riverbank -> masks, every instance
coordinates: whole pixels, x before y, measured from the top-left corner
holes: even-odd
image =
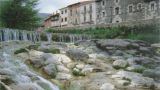
[[[17,41],[9,41],[5,42],[1,42],[0,47],[0,90],[59,90],[59,88],[55,85],[49,81],[45,79],[38,74],[27,66],[24,62],[24,60],[15,56],[14,54],[15,50],[19,49],[23,47],[25,47],[32,44],[31,42]]]
[[[94,40],[80,41],[76,43],[56,43],[54,42],[50,43],[44,42],[40,44],[36,47],[31,49],[27,47],[28,51],[21,51],[15,55],[25,61],[25,63],[35,69],[50,81],[51,81],[57,85],[63,90],[160,90],[160,72],[158,71],[160,62],[160,57],[159,52],[158,45],[153,45],[152,47],[149,43],[142,41],[136,40],[112,39],[108,39],[104,40],[103,39],[99,40]]]

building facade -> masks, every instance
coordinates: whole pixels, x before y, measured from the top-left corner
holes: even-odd
[[[96,23],[96,2],[94,1],[83,1],[85,2],[81,2],[79,9],[80,7],[80,26],[89,25],[97,24]]]
[[[69,16],[68,17],[69,19],[68,24],[69,22],[69,27],[78,26],[80,23],[80,11],[79,13],[80,9],[79,10],[80,3],[76,3],[68,6],[69,12]]]
[[[160,0],[97,0],[97,11],[96,9],[97,16],[97,20],[96,20],[98,24],[105,24],[112,23],[127,22],[131,21],[146,20],[148,19],[159,18],[160,14]]]
[[[59,27],[70,27],[79,26],[98,25],[103,25],[113,23],[111,24],[125,22],[138,21],[154,19],[156,19],[160,18],[160,0],[92,0],[90,1],[85,1],[76,3],[68,6],[64,8],[60,9],[59,22],[60,23]],[[49,22],[51,21],[47,20],[48,22],[46,26],[50,25]],[[58,28],[58,25],[54,25],[57,26]],[[52,23],[55,24],[57,23]],[[53,24],[52,26],[54,26]]]
[[[68,20],[69,16],[69,11],[68,7],[63,7],[65,8],[60,9],[60,25],[61,23],[60,27],[68,27],[69,25],[69,18]]]
[[[54,14],[53,13],[52,18],[51,27],[60,27],[60,14],[58,13]]]

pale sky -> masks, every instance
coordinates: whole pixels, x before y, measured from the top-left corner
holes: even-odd
[[[39,5],[36,7],[38,8],[40,13],[52,13],[59,9],[64,7],[70,4],[82,1],[86,1],[84,0],[39,0]]]

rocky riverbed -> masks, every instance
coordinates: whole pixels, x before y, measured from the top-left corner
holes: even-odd
[[[105,40],[91,40],[81,41],[74,43],[58,43],[54,42],[50,43],[44,42],[33,44],[27,44],[17,43],[20,47],[14,51],[14,56],[30,67],[31,70],[35,71],[38,75],[43,77],[59,87],[62,90],[160,90],[160,45],[156,44],[152,45],[146,42],[142,41],[134,40],[112,39],[107,39]],[[2,86],[12,86],[5,82],[1,81],[0,84]],[[43,83],[39,82],[37,83],[46,88],[43,90],[53,90],[47,88]],[[38,90],[40,89],[32,88],[32,90]],[[3,76],[4,74],[0,72],[0,75]],[[5,76],[11,73],[5,73],[5,75]],[[12,45],[11,43],[7,45]],[[29,88],[25,90],[30,90]],[[0,78],[2,80],[4,78]],[[10,82],[13,83],[15,82]],[[13,89],[16,90],[18,89]]]

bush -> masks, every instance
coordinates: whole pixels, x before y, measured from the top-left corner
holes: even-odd
[[[55,48],[51,48],[47,49],[45,48],[40,49],[38,50],[41,51],[45,53],[51,53],[56,54],[60,53],[60,50]]]
[[[82,72],[78,70],[73,70],[72,73],[74,76],[85,76],[85,74],[84,73],[80,73]]]
[[[50,28],[48,31],[53,33],[70,34],[77,34],[88,35],[92,36],[93,39],[111,39],[116,38],[129,39],[138,40],[142,40],[152,43],[158,43],[160,40],[160,35],[159,37],[160,32],[159,28],[160,28],[158,24],[152,24],[148,25],[140,25],[129,27],[124,26],[114,27],[98,28],[99,27],[95,28],[82,29],[78,29],[62,30],[55,30]],[[56,36],[51,39],[56,40],[58,39],[58,36]]]
[[[14,54],[17,54],[26,52],[28,51],[24,48],[22,48],[20,49],[15,51]]]

